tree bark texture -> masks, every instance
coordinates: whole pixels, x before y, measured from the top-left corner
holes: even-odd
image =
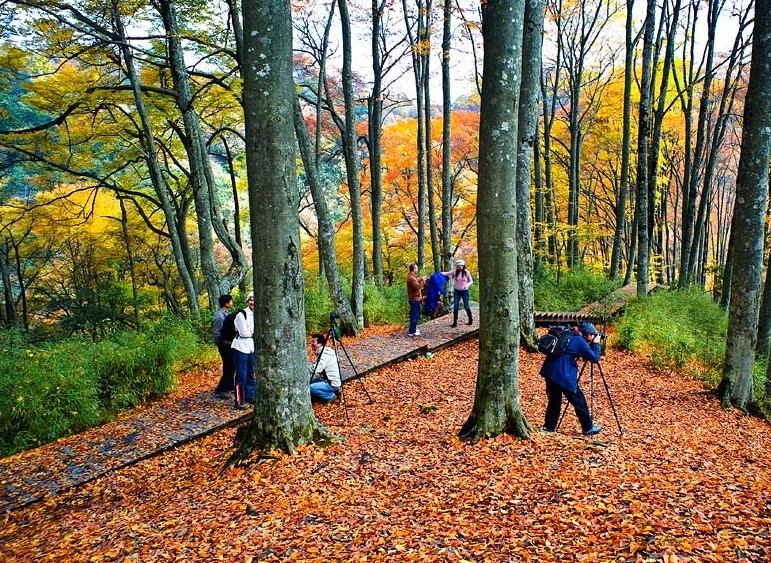
[[[490,0],[486,5],[483,28],[485,50],[479,134],[478,239],[484,243],[478,245],[480,293],[480,318],[479,361],[474,403],[471,414],[460,431],[460,436],[472,442],[505,432],[524,438],[529,437],[529,425],[519,404],[518,370],[519,364],[519,330],[516,229],[516,165],[518,106],[521,77],[524,0]]]
[[[531,209],[531,165],[537,130],[537,124],[539,117],[539,103],[538,99],[541,67],[544,6],[542,0],[534,0],[525,4],[522,50],[522,80],[519,103],[516,189],[517,213],[517,258],[518,270],[520,333],[522,342],[531,348],[535,348],[536,330],[534,316],[533,255]]]
[[[755,6],[754,34],[750,75],[745,101],[741,150],[737,180],[737,191],[733,217],[729,252],[733,257],[728,328],[723,376],[719,388],[722,404],[726,408],[732,404],[743,411],[753,408],[755,401],[752,373],[756,338],[761,282],[765,212],[767,203],[769,154],[771,147],[771,91],[768,87],[771,82],[771,0],[757,0]]]
[[[316,419],[311,406],[307,367],[303,282],[295,164],[295,141],[293,121],[294,86],[292,78],[292,32],[289,0],[267,2],[244,0],[244,96],[247,168],[252,245],[260,250],[261,259],[254,268],[255,308],[255,332],[257,392],[254,413],[247,430],[237,436],[237,448],[231,460],[243,459],[256,450],[278,449],[292,454],[297,446],[311,442],[323,435],[323,428]]]

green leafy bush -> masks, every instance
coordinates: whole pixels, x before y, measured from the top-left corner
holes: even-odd
[[[587,270],[579,269],[564,274],[558,279],[554,271],[544,267],[534,273],[534,299],[536,311],[577,311],[586,305],[602,299],[620,286],[618,282],[613,281],[602,275],[595,274]]]
[[[143,400],[163,396],[175,385],[174,362],[190,360],[200,348],[191,325],[176,319],[163,319],[144,333],[124,332],[96,343],[80,337],[73,337],[59,342],[33,346],[20,331],[0,331],[0,456],[35,447],[99,424],[112,417],[116,412],[135,405]]]
[[[402,283],[384,287],[380,290],[373,284],[366,284],[364,298],[364,309],[365,325],[402,324],[406,322],[408,316],[409,308],[406,296],[406,287]]]
[[[702,376],[714,382],[721,369],[724,355],[727,324],[727,314],[709,296],[699,291],[666,291],[660,290],[651,294],[647,299],[634,301],[627,305],[625,313],[618,326],[617,345],[633,351],[644,351],[649,353],[655,364],[681,369],[695,361],[706,368]]]

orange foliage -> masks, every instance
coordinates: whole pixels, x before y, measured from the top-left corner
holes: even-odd
[[[558,434],[533,433],[530,442],[503,436],[471,446],[454,437],[472,407],[478,344],[472,341],[368,375],[363,381],[376,402],[370,406],[356,381],[345,387],[350,423],[345,420],[342,404],[316,408],[318,418],[343,440],[328,447],[305,446],[294,456],[282,456],[219,473],[232,445],[235,429],[226,429],[38,503],[5,514],[0,533],[0,555],[4,560],[137,561],[179,560],[192,561],[486,561],[699,562],[771,560],[768,490],[771,479],[771,435],[768,423],[724,410],[700,383],[675,373],[651,371],[634,355],[612,350],[602,364],[624,432],[618,436],[612,412],[598,381],[594,415],[605,428],[596,442],[581,437],[574,413],[569,412]],[[520,375],[522,407],[532,424],[540,424],[545,406],[543,380],[537,373],[542,356],[522,353]],[[217,376],[215,371],[184,383],[187,394],[209,387]]]

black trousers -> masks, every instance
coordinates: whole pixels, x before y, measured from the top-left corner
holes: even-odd
[[[593,422],[587,404],[586,399],[580,387],[577,387],[576,392],[569,391],[547,380],[546,383],[546,390],[548,401],[545,416],[544,429],[551,431],[556,429],[559,419],[563,395],[571,405],[573,405],[576,415],[580,423],[583,432],[588,432],[593,427]]]
[[[221,343],[217,345],[218,351],[222,360],[222,374],[219,382],[215,390],[218,393],[223,393],[232,392],[235,387],[234,381],[235,373],[235,366],[232,353],[232,350],[229,344]]]

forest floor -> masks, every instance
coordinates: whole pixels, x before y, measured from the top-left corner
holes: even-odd
[[[599,371],[594,371],[595,420],[605,427],[594,441],[583,436],[571,409],[555,435],[534,430],[529,441],[502,435],[473,445],[459,441],[456,435],[472,408],[479,344],[474,339],[422,358],[388,367],[367,376],[364,382],[375,403],[369,404],[361,386],[355,380],[346,386],[348,422],[342,404],[315,407],[318,418],[342,440],[328,447],[306,446],[292,456],[280,454],[221,472],[237,430],[225,429],[30,505],[0,515],[0,559],[4,561],[508,561],[579,561],[624,562],[771,561],[771,424],[723,409],[703,384],[679,373],[652,370],[644,358],[611,349],[600,364],[623,430],[620,434]],[[542,424],[545,401],[543,379],[537,374],[543,355],[520,353],[521,406],[534,428]],[[169,401],[208,389],[217,378],[215,369],[188,377]],[[588,394],[590,376],[584,373],[581,385]]]

